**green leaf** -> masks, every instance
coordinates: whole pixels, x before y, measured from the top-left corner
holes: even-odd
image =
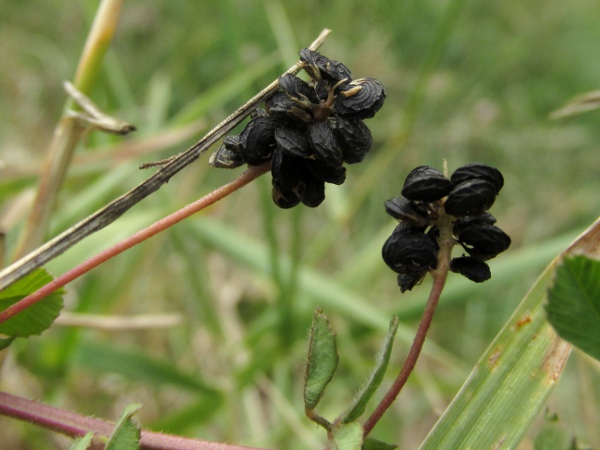
[[[367,404],[383,380],[389,361],[393,345],[393,341],[397,331],[399,322],[398,318],[395,315],[390,322],[388,331],[379,351],[374,369],[368,381],[355,398],[352,405],[348,409],[342,416],[341,422],[346,423],[353,422],[364,413]]]
[[[315,308],[309,339],[309,346],[305,377],[304,398],[306,408],[311,410],[315,408],[323,394],[326,387],[334,375],[339,359],[337,351],[335,334],[331,328],[327,318],[320,308]]]
[[[363,432],[362,425],[354,421],[353,423],[347,424],[333,430],[331,441],[331,450],[361,450],[363,442]]]
[[[58,316],[63,306],[63,290],[60,289],[23,311],[4,322],[0,324],[0,333],[13,337],[25,337],[33,335],[38,335],[51,326],[51,325]],[[0,312],[52,281],[53,277],[44,269],[37,269],[25,277],[0,292]]]
[[[478,449],[489,448],[513,449],[518,445],[523,435],[544,406],[548,396],[561,374],[571,349],[570,344],[560,339],[546,320],[544,308],[547,297],[546,293],[554,272],[556,259],[545,270],[521,302],[514,313],[481,357],[468,379],[421,446],[420,450],[431,450],[443,448],[459,449],[468,448]]]
[[[91,443],[94,436],[94,432],[88,432],[86,435],[75,441],[70,450],[87,450]]]
[[[553,286],[549,289],[546,309],[549,321],[561,337],[573,344],[596,359],[600,361],[600,262],[583,256],[573,256],[564,258],[557,268]]]
[[[362,450],[393,450],[399,447],[394,444],[389,444],[378,440],[373,438],[367,437],[363,445]]]
[[[139,426],[132,418],[133,414],[141,408],[141,404],[135,403],[127,406],[121,416],[105,447],[105,450],[138,450],[140,447],[141,430]]]

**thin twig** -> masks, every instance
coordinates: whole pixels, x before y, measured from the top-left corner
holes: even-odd
[[[94,256],[81,264],[10,306],[0,313],[0,324],[43,299],[48,295],[106,261],[181,221],[186,218],[220,200],[270,170],[270,163],[268,162],[260,166],[251,166],[235,180],[208,194],[195,202],[188,205]]]
[[[156,191],[182,169],[197,159],[210,147],[240,123],[261,103],[274,93],[279,87],[277,79],[233,113],[190,148],[172,159],[156,173],[133,189],[82,221],[70,228],[53,239],[0,272],[0,291],[62,253],[89,235],[105,227],[113,222],[134,205]],[[309,47],[314,50],[320,47],[331,30],[325,29]],[[298,62],[284,73],[297,73],[302,67],[302,63]]]
[[[174,327],[180,325],[183,321],[183,316],[177,313],[153,314],[147,314],[127,316],[103,315],[68,312],[63,311],[53,324],[61,326],[84,327],[89,329],[106,330],[112,331],[154,329]]]
[[[106,437],[110,436],[115,427],[114,423],[97,418],[89,417],[34,401],[15,396],[4,392],[0,392],[0,414],[26,421],[45,428],[73,437],[81,437],[91,430],[98,437]],[[262,450],[257,448],[218,443],[142,430],[140,444],[140,448],[146,450]]]
[[[438,240],[440,247],[438,254],[438,266],[432,273],[433,285],[414,339],[408,354],[399,374],[378,405],[363,426],[364,436],[367,436],[396,398],[405,384],[413,370],[420,354],[436,308],[446,281],[449,269],[452,248],[455,242],[451,232],[451,224],[449,216],[443,214],[439,223],[440,236]]]

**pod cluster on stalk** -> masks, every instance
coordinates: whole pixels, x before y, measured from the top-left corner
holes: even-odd
[[[382,84],[374,78],[353,78],[349,69],[342,63],[328,58],[310,49],[304,49],[299,52],[304,70],[311,78],[307,82],[292,74],[285,74],[278,79],[281,90],[266,100],[264,109],[259,108],[252,114],[251,119],[239,135],[229,135],[211,157],[209,163],[215,167],[234,168],[244,164],[259,165],[271,160],[272,184],[272,198],[280,208],[291,208],[300,203],[310,207],[317,207],[325,199],[325,183],[342,184],[346,178],[345,164],[360,163],[373,145],[372,133],[362,120],[373,117],[383,105],[386,95]]]
[[[503,175],[495,168],[479,163],[473,163],[458,168],[449,179],[438,169],[427,166],[417,167],[408,174],[401,192],[402,196],[385,201],[386,212],[400,222],[383,246],[382,255],[387,265],[398,274],[397,282],[403,293],[421,282],[427,272],[437,268],[440,232],[440,226],[450,226],[453,242],[460,245],[464,251],[462,255],[451,259],[450,270],[476,282],[483,282],[491,277],[490,269],[486,262],[507,249],[511,242],[510,237],[495,225],[496,219],[487,211],[493,204],[504,183]],[[444,216],[450,220],[441,221]]]

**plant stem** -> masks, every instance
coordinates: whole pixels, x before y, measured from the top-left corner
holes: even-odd
[[[26,256],[0,272],[0,291],[62,253],[89,235],[105,227],[114,221],[133,206],[157,190],[177,173],[200,157],[204,152],[241,122],[261,103],[274,93],[279,88],[279,84],[277,79],[214,128],[189,149],[170,159],[159,171],[130,191],[64,232]],[[325,29],[308,48],[315,50],[324,42],[331,30]],[[284,73],[297,73],[302,67],[304,63],[298,62]]]
[[[85,416],[41,403],[9,394],[4,392],[0,392],[0,414],[24,421],[73,437],[80,437],[91,431],[98,437],[103,436],[109,438],[116,424],[104,420]],[[262,450],[257,448],[217,443],[148,431],[141,431],[140,448],[148,450]]]
[[[188,205],[107,249],[101,252],[47,284],[41,288],[12,305],[0,313],[0,323],[5,321],[43,299],[43,298],[111,258],[140,243],[160,232],[174,225],[182,220],[224,198],[270,170],[270,163],[266,163],[260,166],[251,166],[235,180],[208,194],[195,202]]]
[[[438,252],[438,264],[436,269],[431,272],[433,279],[433,285],[414,339],[408,354],[400,372],[395,380],[373,412],[366,421],[363,427],[365,437],[367,436],[394,401],[407,381],[414,368],[421,351],[447,278],[451,257],[452,248],[455,242],[452,236],[452,219],[442,212],[439,223],[440,235],[438,239],[438,244],[440,248]]]
[[[62,186],[75,149],[85,129],[83,125],[77,120],[68,116],[69,110],[75,107],[72,97],[68,97],[63,109],[63,115],[56,127],[49,148],[44,167],[41,173],[36,196],[15,254],[15,258],[19,258],[37,247],[43,243],[58,194]],[[105,55],[114,34],[118,20],[122,0],[103,0],[99,7],[91,30],[89,34],[76,71],[74,82],[78,90],[85,94],[89,94],[97,78]]]

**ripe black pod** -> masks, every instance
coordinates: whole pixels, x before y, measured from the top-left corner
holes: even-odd
[[[351,81],[351,71],[342,63],[328,58],[315,51],[305,48],[299,52],[300,58],[305,64],[304,69],[312,78],[320,82],[324,81],[332,86],[343,80]]]
[[[352,120],[339,116],[329,119],[329,124],[337,139],[338,144],[342,152],[344,162],[350,164],[358,163],[362,161],[372,146],[373,142],[372,135],[368,127],[360,120]]]
[[[209,164],[217,168],[228,168],[232,169],[243,165],[245,162],[241,153],[239,146],[240,139],[238,135],[230,135],[225,138],[222,144],[211,156],[209,160]]]
[[[397,198],[398,197],[388,200],[384,204],[386,213],[398,220],[404,221],[414,227],[421,228],[429,226],[429,219],[426,211],[424,211],[409,200],[403,197]]]
[[[311,103],[319,103],[319,100],[315,91],[308,83],[292,74],[286,74],[279,77],[278,81],[281,87],[288,95],[293,100],[309,107]]]
[[[483,282],[491,278],[491,272],[489,266],[484,262],[468,256],[464,256],[451,259],[450,268],[452,272],[461,274],[470,280],[478,283]]]
[[[499,170],[481,163],[471,163],[455,170],[455,171],[451,176],[451,180],[455,186],[465,181],[477,179],[484,180],[490,182],[494,187],[496,194],[498,194],[504,184],[503,176]]]
[[[311,146],[308,139],[307,134],[305,129],[299,129],[298,127],[281,125],[276,128],[274,135],[277,145],[286,153],[302,158],[309,158],[313,153]]]
[[[452,189],[452,183],[438,170],[429,166],[419,166],[411,171],[406,178],[402,191],[402,195],[410,200],[417,201],[431,202],[439,200],[449,194]]]
[[[390,268],[398,273],[419,274],[437,266],[437,243],[428,235],[411,229],[403,224],[399,224],[392,234],[386,241],[383,247],[382,252],[383,259]]]
[[[326,122],[314,122],[309,125],[308,132],[309,141],[317,159],[321,161],[324,164],[331,167],[339,167],[342,163],[342,153],[337,143],[337,141],[332,131]]]
[[[240,134],[240,150],[244,160],[251,165],[259,165],[270,159],[276,146],[274,134],[276,127],[276,123],[271,117],[257,116],[250,120],[244,129]]]
[[[381,82],[373,78],[360,78],[354,80],[342,87],[336,99],[335,106],[336,111],[347,118],[354,119],[365,119],[373,117],[378,110],[382,107],[386,97],[385,91]]]
[[[406,274],[404,273],[398,274],[397,279],[398,286],[400,287],[401,293],[412,290],[412,288],[421,282],[426,273],[425,272],[418,274]]]
[[[455,186],[449,194],[444,205],[446,213],[456,216],[472,215],[481,213],[492,206],[496,197],[496,191],[494,185],[488,181],[481,179],[472,179],[463,182]]]
[[[484,224],[479,224],[464,229],[458,234],[457,239],[469,254],[473,257],[484,261],[493,258],[500,253],[508,249],[511,243],[510,237],[503,231],[494,225]]]
[[[306,123],[310,122],[313,118],[311,114],[307,110],[302,108],[298,103],[293,100],[284,92],[278,92],[265,101],[265,106],[267,111],[271,117],[280,122],[285,123],[293,123],[302,122]]]

